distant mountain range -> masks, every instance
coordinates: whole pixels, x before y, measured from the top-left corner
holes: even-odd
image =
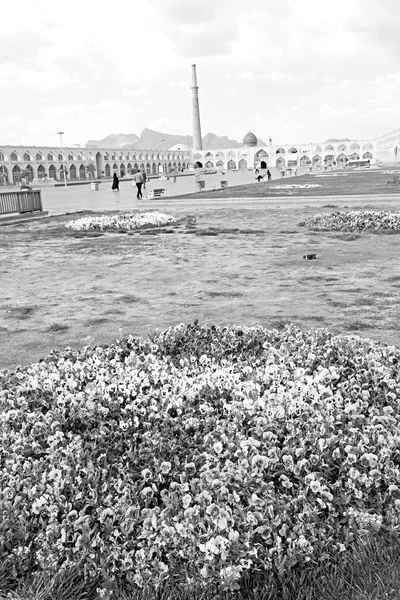
[[[140,137],[135,134],[112,134],[101,140],[89,140],[86,144],[86,148],[98,148],[139,149],[143,150],[158,149],[167,149],[178,144],[192,147],[192,136],[177,135],[162,133],[145,128],[141,133]],[[242,147],[243,143],[230,139],[226,136],[218,136],[212,133],[208,133],[203,139],[203,149],[210,149]],[[258,140],[258,145],[267,145],[262,140]]]

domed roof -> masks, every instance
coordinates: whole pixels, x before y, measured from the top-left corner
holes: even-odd
[[[250,132],[249,132],[244,136],[243,140],[243,144],[247,146],[256,146],[257,144],[257,137],[254,133]]]

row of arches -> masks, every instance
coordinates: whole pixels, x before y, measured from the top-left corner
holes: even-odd
[[[0,165],[0,183],[5,184],[13,182],[18,183],[24,177],[29,181],[33,181],[33,179],[46,179],[46,178],[63,181],[66,173],[68,180],[87,180],[88,170],[84,163],[79,166],[73,164],[68,167],[63,165],[57,167],[52,163],[46,171],[45,166],[41,164],[35,169],[29,164],[23,168],[19,165],[14,165],[10,171],[5,165]],[[130,163],[126,164],[108,163],[104,164],[104,171],[97,173],[97,177],[111,177],[113,173],[117,173],[118,176],[123,177],[139,170],[145,171],[147,175],[157,175],[164,172],[170,173],[185,169],[189,166],[185,161],[179,162],[159,163]]]
[[[39,151],[34,153],[28,150],[21,154],[14,150],[10,154],[10,162],[30,162],[34,161],[39,162],[52,162],[56,160],[61,161],[73,161],[84,162],[87,160],[92,162],[98,157],[102,158],[106,161],[114,160],[125,161],[142,161],[161,160],[182,161],[187,157],[183,154],[156,152],[149,153],[115,152],[105,152],[103,153],[97,152],[95,156],[92,152],[85,153],[81,152],[75,153],[70,151],[62,152],[46,152]],[[8,162],[8,158],[4,152],[0,149],[0,162]]]
[[[304,166],[326,164],[324,165],[341,164],[345,164],[350,161],[355,160],[361,160],[361,155],[355,152],[348,156],[343,153],[335,156],[333,154],[322,157],[321,155],[314,155],[311,160],[307,155],[301,156],[299,161],[295,160],[288,160],[283,156],[278,156],[275,160],[270,162],[267,152],[261,156],[262,160],[254,163],[262,169],[266,169],[270,166],[275,166],[279,169],[295,166]],[[195,168],[220,168],[230,170],[245,170],[249,168],[248,160],[244,159],[237,161],[231,159],[226,162],[221,160],[217,161],[208,160],[204,162],[197,160],[194,165]],[[373,155],[369,152],[365,152],[362,156],[362,160],[369,160],[373,159]]]

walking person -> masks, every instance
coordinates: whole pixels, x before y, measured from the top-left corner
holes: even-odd
[[[138,199],[143,197],[142,195],[143,175],[140,171],[137,171],[137,172],[134,177],[137,189],[137,197]]]
[[[116,173],[114,173],[113,176],[112,190],[114,191],[115,190],[119,191],[119,181],[118,177]]]
[[[146,189],[147,174],[146,174],[145,170],[142,171],[143,185],[143,189]]]
[[[270,171],[268,169],[267,171],[267,175],[268,181],[270,181],[272,176],[271,175]]]

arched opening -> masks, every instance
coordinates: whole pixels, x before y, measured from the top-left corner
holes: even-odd
[[[151,167],[150,163],[147,163],[146,166],[146,173],[147,175],[151,175]]]
[[[27,182],[31,182],[33,180],[34,176],[34,171],[32,166],[28,164],[25,170],[25,174],[27,181]]]
[[[126,172],[125,170],[125,166],[124,163],[121,163],[120,168],[120,176],[121,178],[125,176]]]
[[[365,152],[367,153],[364,153],[362,158],[365,159],[370,160],[374,157],[373,156],[370,152]]]
[[[12,170],[12,174],[13,182],[16,184],[20,182],[22,176],[22,172],[19,166],[17,165],[15,165]]]
[[[225,167],[224,166],[224,164],[223,160],[219,160],[218,162],[217,160],[216,167],[221,168]]]
[[[143,162],[141,163],[140,164],[140,171],[144,171],[145,170],[145,166]]]
[[[163,167],[162,163],[158,163],[158,173],[161,174],[163,173]]]
[[[58,155],[58,161],[63,161],[63,155],[64,154],[60,153]]]
[[[128,163],[127,168],[127,173],[130,174],[132,170],[132,166],[131,163]]]
[[[363,147],[364,150],[373,150],[373,144],[371,143],[366,143]]]
[[[320,155],[315,155],[312,159],[312,161],[313,165],[317,166],[321,164],[322,160]]]
[[[236,162],[232,159],[228,161],[227,165],[227,169],[230,170],[235,170],[236,168]]]
[[[322,147],[320,146],[316,146],[313,150],[314,153],[318,154],[322,152]]]
[[[39,165],[37,169],[37,173],[38,179],[41,179],[46,178],[46,171],[44,166],[43,165]]]
[[[205,168],[213,168],[214,166],[213,162],[209,160],[209,162],[208,160],[205,164]]]
[[[325,152],[331,152],[331,153],[335,151],[334,146],[330,144],[325,147]]]
[[[9,182],[8,169],[3,165],[1,166],[0,167],[0,185],[6,186]]]
[[[347,146],[344,144],[340,144],[337,149],[339,153],[343,153],[347,152]]]
[[[152,165],[152,173],[153,175],[157,175],[157,164],[153,162]]]
[[[48,153],[47,156],[47,161],[53,161],[54,159],[54,155],[52,153]]]
[[[334,155],[326,155],[324,158],[324,162],[326,166],[332,165],[334,160]]]
[[[31,157],[29,153],[30,152],[25,152],[23,156],[23,160],[24,162],[28,162],[31,161]]]
[[[118,173],[118,165],[115,163],[114,162],[112,169],[113,167],[113,172]]]
[[[357,153],[355,152],[351,154],[349,158],[351,160],[358,160],[360,159],[360,155]]]
[[[267,166],[267,162],[264,160],[263,159],[260,163],[260,167],[261,169],[265,169],[269,168]]]
[[[36,155],[35,159],[37,160],[35,161],[42,161],[43,159],[43,157],[41,153],[39,152],[37,152]]]
[[[77,178],[76,170],[76,166],[73,164],[72,164],[69,169],[69,176],[70,180],[76,180]]]
[[[238,164],[238,168],[241,170],[246,170],[247,168],[247,161],[245,159],[241,159]]]
[[[73,161],[74,159],[74,155],[71,153],[69,153],[68,156],[68,161]]]
[[[56,180],[57,179],[56,170],[55,166],[52,163],[49,168],[49,178]]]
[[[0,153],[0,162],[4,162],[5,160],[5,156],[3,152],[1,150]]]
[[[110,163],[106,163],[105,168],[105,177],[107,178],[111,177],[111,168],[109,164]]]
[[[167,173],[168,172],[169,174],[172,170],[172,165],[170,161],[168,164],[167,170],[168,169]]]
[[[360,145],[356,143],[355,143],[350,146],[350,151],[353,151],[360,150]]]
[[[281,148],[278,148],[276,151],[276,155],[282,155],[286,154],[285,149]]]
[[[341,153],[337,155],[336,160],[336,161],[338,165],[342,165],[347,162],[347,158],[345,153]]]
[[[86,178],[86,172],[85,167],[82,163],[79,168],[79,179],[81,180],[85,180]]]
[[[298,152],[297,148],[293,147],[291,147],[288,152],[290,154],[297,154]]]
[[[14,151],[13,151],[10,156],[11,163],[12,162],[18,162],[19,160],[19,158],[16,152]]]
[[[300,166],[306,166],[310,164],[311,162],[311,161],[308,156],[304,155],[300,158]]]
[[[203,164],[199,161],[197,161],[194,163],[194,167],[195,169],[199,168],[203,168]]]
[[[286,168],[285,167],[286,162],[284,157],[283,156],[279,156],[276,161],[276,167],[281,170],[282,169]]]

